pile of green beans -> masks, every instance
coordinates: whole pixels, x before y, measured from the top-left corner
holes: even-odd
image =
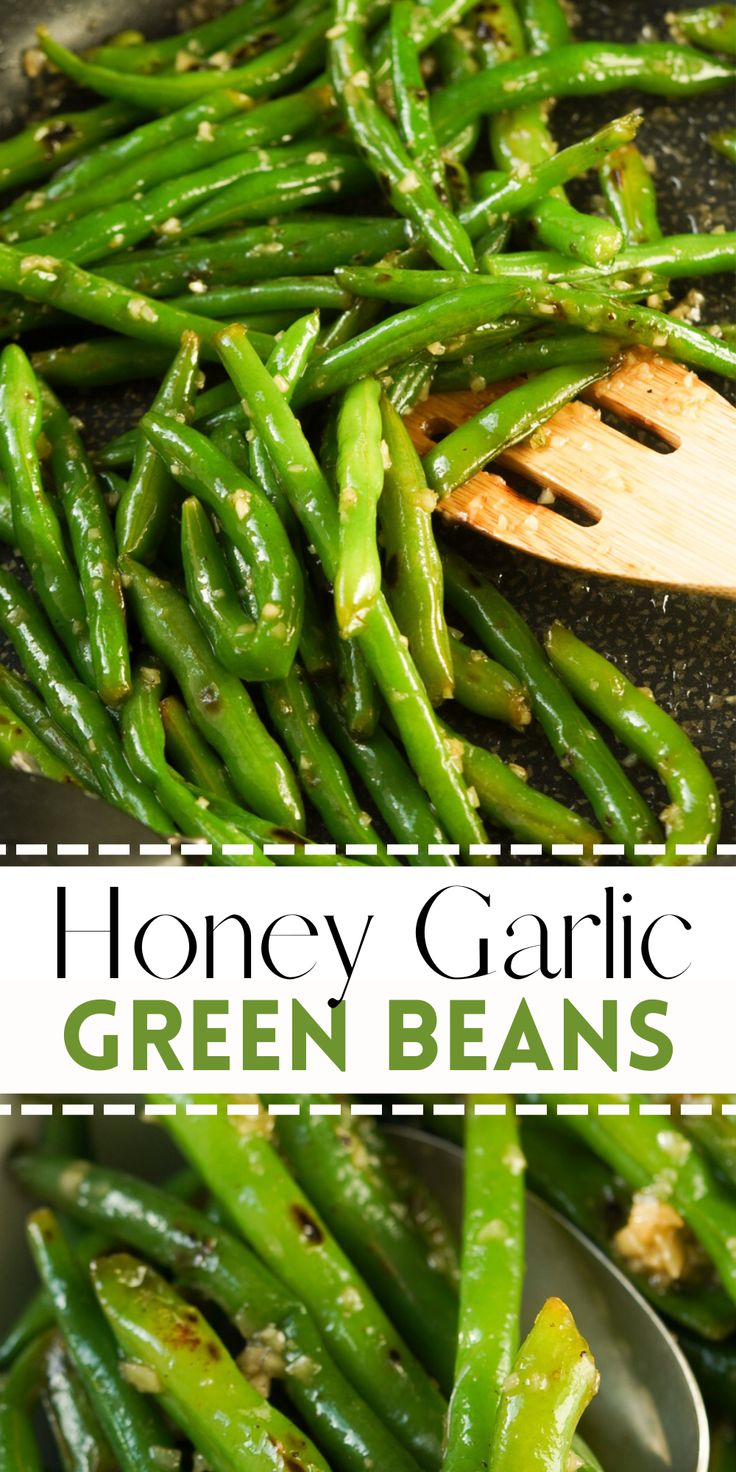
[[[720,798],[703,760],[670,714],[623,675],[566,629],[531,630],[493,585],[436,540],[436,503],[608,372],[624,344],[652,348],[700,370],[736,378],[736,352],[726,325],[711,333],[663,307],[669,282],[729,272],[736,263],[736,232],[662,235],[653,173],[634,142],[644,114],[630,109],[558,151],[549,124],[554,99],[636,91],[639,98],[695,99],[733,84],[733,6],[680,11],[670,41],[628,45],[576,40],[560,0],[498,0],[490,14],[470,0],[242,0],[213,19],[156,40],[128,33],[77,55],[41,27],[38,44],[52,67],[100,99],[84,112],[58,112],[0,142],[0,473],[0,539],[26,567],[28,580],[0,568],[0,625],[23,675],[0,664],[0,764],[83,785],[167,835],[202,839],[211,863],[264,864],[263,842],[275,845],[274,862],[397,862],[441,864],[491,862],[498,831],[588,864],[611,839],[630,861],[691,862],[712,853],[719,837]],[[534,725],[589,805],[580,813],[531,788],[494,750],[502,725],[522,734]],[[404,420],[423,395],[510,381],[505,392],[420,459]],[[147,410],[111,443],[90,451],[75,420],[69,395],[151,380]],[[585,710],[654,770],[666,794],[660,824]],[[575,208],[564,191],[591,170],[598,173],[603,207],[594,215]],[[464,710],[491,726],[464,735]]]
[[[550,1294],[531,1323],[524,1306],[526,1186],[531,1186],[609,1256],[677,1334],[727,1444],[736,1383],[736,1282],[734,1260],[736,1126],[729,1097],[673,1099],[666,1127],[651,1114],[651,1098],[603,1096],[541,1102],[549,1117],[519,1111],[509,1095],[473,1095],[458,1116],[426,1106],[428,1126],[465,1148],[460,1242],[439,1201],[394,1134],[353,1099],[324,1095],[154,1097],[165,1129],[186,1163],[162,1186],[94,1160],[77,1120],[50,1118],[35,1148],[26,1142],[9,1163],[17,1183],[38,1203],[27,1221],[27,1239],[40,1282],[36,1294],[0,1338],[0,1467],[3,1472],[40,1472],[36,1406],[43,1406],[62,1464],[104,1472],[153,1472],[204,1463],[215,1472],[364,1472],[367,1465],[396,1472],[569,1472],[605,1472],[586,1442],[586,1409],[600,1387],[593,1354],[555,1288],[549,1263]],[[142,753],[151,750],[146,731],[157,706],[156,694],[132,721]],[[709,1115],[684,1111],[693,1101],[710,1105]],[[179,744],[188,740],[174,709]],[[442,1180],[440,1160],[426,1175]]]

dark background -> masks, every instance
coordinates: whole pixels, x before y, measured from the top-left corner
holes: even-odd
[[[736,840],[736,603],[725,599],[643,588],[556,569],[467,532],[457,533],[464,548],[497,582],[540,634],[557,617],[625,670],[636,684],[650,686],[657,700],[684,725],[716,775],[724,806],[723,841]],[[655,157],[661,225],[665,233],[712,230],[717,224],[733,225],[733,168],[707,144],[711,131],[734,123],[733,97],[723,94],[672,104],[651,97],[644,100],[646,119],[638,138],[642,151]],[[12,128],[23,113],[39,107],[19,66],[21,51],[33,42],[33,25],[44,21],[63,42],[78,48],[133,25],[150,35],[170,29],[177,6],[152,0],[2,0],[0,27],[0,131]],[[682,7],[665,0],[582,0],[577,9],[575,36],[634,42],[668,38],[665,13]],[[584,807],[578,788],[556,762],[539,731],[517,737],[495,726],[478,727],[455,708],[445,707],[447,719],[527,768],[530,781],[575,807]],[[89,443],[100,443],[127,425],[152,397],[153,387],[145,384],[140,391],[107,390],[91,400],[70,404],[84,419]],[[561,145],[580,138],[643,99],[622,93],[590,101],[563,102],[554,110],[553,129]],[[720,276],[697,284],[706,293],[702,321],[711,322],[732,314],[726,295],[731,283]],[[651,774],[637,763],[633,775],[658,812],[665,804],[664,792]],[[594,178],[571,189],[577,203],[596,191]],[[672,289],[678,301],[692,283],[675,282]],[[735,397],[736,385],[713,381],[715,386]]]

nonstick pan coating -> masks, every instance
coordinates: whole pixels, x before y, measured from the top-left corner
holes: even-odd
[[[462,531],[458,541],[477,564],[487,570],[540,634],[557,617],[624,669],[637,685],[650,686],[656,698],[684,724],[715,773],[724,805],[723,841],[736,840],[736,602],[588,577],[550,566]],[[666,233],[728,226],[734,200],[732,167],[708,146],[708,133],[733,123],[733,98],[726,93],[671,105],[646,99],[646,121],[638,138],[643,151],[655,157],[661,223]],[[65,43],[79,48],[127,27],[138,27],[150,35],[171,30],[176,5],[147,0],[3,0],[0,9],[0,56],[1,128],[7,129],[33,102],[19,64],[22,50],[33,42],[33,26],[44,22]],[[584,0],[577,6],[576,37],[635,41],[667,38],[664,13],[679,7],[670,0]],[[498,745],[502,755],[523,764],[531,782],[573,806],[581,806],[579,791],[555,760],[539,733],[516,737],[498,728],[474,728],[473,720],[448,707],[448,716],[471,735]],[[150,396],[150,388],[142,394],[109,391],[72,405],[85,421],[90,443],[99,443],[128,425]],[[562,103],[554,111],[554,130],[561,144],[576,140],[637,102],[635,95]],[[716,321],[734,312],[725,294],[730,284],[723,277],[706,279],[703,321]],[[647,771],[639,765],[632,775],[656,806],[664,806],[663,793]],[[596,187],[593,179],[580,188],[579,198]],[[675,283],[678,299],[691,283]],[[715,384],[733,397],[735,385]],[[196,21],[205,12],[188,9]]]

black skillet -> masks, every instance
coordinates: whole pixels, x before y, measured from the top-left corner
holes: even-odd
[[[553,618],[560,618],[625,670],[637,684],[651,687],[657,699],[684,724],[716,774],[724,805],[723,840],[736,839],[736,603],[722,599],[634,586],[560,570],[492,544],[474,534],[460,533],[458,538],[477,563],[487,569],[540,633]],[[734,199],[731,166],[708,146],[707,134],[733,122],[733,98],[721,94],[671,106],[647,99],[646,122],[638,138],[644,151],[656,159],[661,222],[665,231],[707,230],[730,221]],[[29,88],[19,66],[22,49],[33,43],[33,25],[43,21],[67,44],[80,48],[123,28],[137,27],[151,35],[169,30],[177,7],[169,0],[2,0],[0,7],[1,128],[8,128],[29,104]],[[578,6],[576,36],[634,42],[667,37],[664,13],[678,7],[669,0],[583,0]],[[505,732],[473,730],[473,722],[454,710],[447,717],[484,741],[498,741],[503,755],[526,766],[530,781],[572,805],[580,806],[578,790],[552,756],[539,734],[515,737]],[[85,420],[90,441],[99,443],[127,425],[151,392],[113,390],[73,405]],[[573,141],[641,99],[621,95],[560,105],[555,112],[555,131],[561,143]],[[707,284],[703,320],[716,321],[729,313],[728,280],[713,277]],[[662,791],[641,766],[633,774],[656,806],[663,806]],[[676,284],[683,295],[690,283]]]

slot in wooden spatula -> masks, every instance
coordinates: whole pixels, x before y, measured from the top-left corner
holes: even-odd
[[[507,450],[493,462],[580,508],[594,520],[592,525],[580,525],[546,504],[532,501],[509,486],[499,474],[482,471],[439,503],[441,512],[509,545],[552,562],[598,574],[736,596],[736,409],[686,367],[642,350],[632,350],[610,375],[596,383],[581,400],[565,406],[535,435]],[[464,392],[431,395],[408,416],[407,423],[417,450],[424,455],[441,435],[467,421],[509,386],[497,383],[478,393]],[[654,432],[674,449],[661,453],[603,422],[601,408]]]

